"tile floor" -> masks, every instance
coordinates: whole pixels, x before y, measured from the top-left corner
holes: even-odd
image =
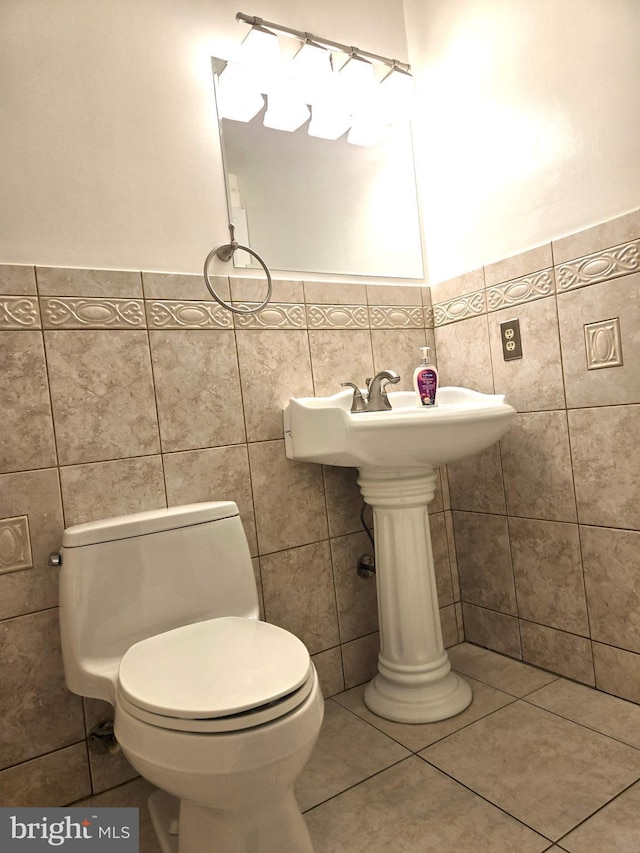
[[[362,685],[328,699],[322,733],[315,751],[298,784],[297,794],[318,853],[534,853],[563,850],[575,853],[636,853],[640,850],[640,707],[467,643],[449,650],[453,667],[468,678],[475,694],[470,708],[453,719],[429,725],[405,725],[382,720],[365,709]],[[141,779],[94,799],[95,805],[143,805],[149,786]],[[154,837],[141,808],[142,836],[141,853],[158,853]]]

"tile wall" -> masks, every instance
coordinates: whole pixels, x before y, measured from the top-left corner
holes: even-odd
[[[640,703],[640,326],[640,210],[623,217],[440,284],[432,292],[421,288],[275,281],[272,304],[257,317],[234,317],[212,300],[199,276],[15,266],[0,266],[0,501],[0,801],[4,805],[61,805],[110,790],[135,774],[121,757],[88,752],[85,734],[111,713],[107,705],[74,697],[64,686],[58,636],[57,571],[47,566],[47,554],[58,549],[64,526],[115,514],[208,499],[232,499],[238,503],[251,547],[264,617],[297,633],[309,645],[327,697],[366,680],[374,673],[378,639],[374,582],[358,579],[354,561],[370,549],[359,519],[361,503],[354,470],[293,463],[284,455],[281,408],[289,396],[334,393],[342,380],[359,381],[383,368],[396,368],[408,389],[420,345],[435,340],[442,383],[507,393],[519,412],[505,439],[479,457],[447,467],[430,513],[445,645],[467,640]],[[503,362],[498,324],[516,316],[520,321],[524,359]],[[246,279],[217,280],[223,297],[244,305],[261,301],[263,288]]]
[[[63,805],[110,789],[135,775],[123,758],[87,751],[85,733],[111,713],[107,705],[73,696],[64,686],[58,635],[57,570],[47,567],[47,553],[59,549],[63,527],[111,515],[211,499],[232,499],[238,503],[250,545],[265,618],[298,634],[310,648],[327,697],[367,679],[374,673],[378,645],[375,581],[357,578],[355,563],[370,547],[359,518],[361,503],[354,470],[290,462],[284,454],[281,408],[289,396],[335,393],[345,379],[360,382],[382,368],[396,368],[408,389],[421,346],[433,339],[433,316],[426,288],[275,281],[272,304],[255,317],[234,317],[210,297],[200,277],[140,272],[0,266],[0,717],[0,804],[16,806]],[[443,629],[447,646],[462,639],[459,589],[450,558],[451,515],[441,488],[431,509]],[[264,287],[248,279],[218,279],[222,297],[243,305],[262,300]]]
[[[512,428],[500,443],[480,456],[447,467],[466,639],[635,702],[640,702],[640,210],[438,285],[432,291],[438,359],[442,383],[464,385],[481,391],[506,393],[518,411]],[[499,323],[518,317],[522,336],[523,359],[503,361]]]

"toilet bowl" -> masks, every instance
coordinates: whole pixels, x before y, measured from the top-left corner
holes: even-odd
[[[163,852],[191,853],[312,853],[312,845],[292,789],[318,738],[323,716],[323,703],[316,672],[304,643],[282,628],[260,621],[252,564],[237,508],[232,502],[211,502],[82,524],[65,530],[61,552],[60,611],[63,658],[68,687],[78,694],[111,701],[115,710],[115,735],[132,767],[163,792],[153,796],[149,807]],[[167,832],[179,810],[179,836]]]

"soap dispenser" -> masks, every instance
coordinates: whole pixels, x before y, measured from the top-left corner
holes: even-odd
[[[419,402],[422,406],[432,406],[436,404],[436,396],[438,384],[438,375],[437,368],[430,361],[430,346],[420,347],[422,355],[422,361],[415,370],[413,379],[414,383],[414,387],[418,396]]]

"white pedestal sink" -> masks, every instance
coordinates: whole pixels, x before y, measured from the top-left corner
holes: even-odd
[[[480,452],[500,439],[508,429],[515,412],[502,395],[485,395],[466,388],[440,388],[437,407],[418,407],[413,392],[390,392],[391,411],[350,413],[352,391],[345,391],[329,397],[291,398],[284,412],[286,454],[290,459],[359,468],[358,482],[365,502],[373,507],[380,637],[378,672],[363,694],[366,705],[379,716],[399,722],[422,723],[445,719],[463,711],[473,698],[468,684],[452,671],[442,639],[427,507],[435,492],[435,467]]]

